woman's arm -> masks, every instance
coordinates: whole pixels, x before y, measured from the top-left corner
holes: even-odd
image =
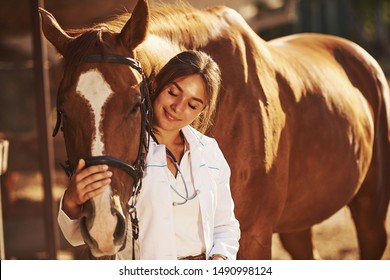
[[[218,146],[217,147],[217,154],[220,164],[220,171],[217,189],[217,200],[216,210],[214,216],[214,244],[210,254],[215,259],[224,259],[223,257],[230,259],[236,259],[237,252],[239,247],[239,242],[240,234],[239,223],[234,214],[234,203],[231,195],[230,186],[230,168]]]
[[[65,237],[71,245],[76,246],[80,245],[84,243],[79,226],[79,219],[81,212],[81,206],[88,200],[98,195],[102,192],[102,188],[110,183],[112,174],[108,169],[108,165],[98,165],[85,168],[85,162],[82,158],[78,163],[76,170],[72,177],[66,190],[65,191],[60,203],[60,207],[57,220],[62,231]]]

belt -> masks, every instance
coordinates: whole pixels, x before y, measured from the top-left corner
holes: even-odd
[[[206,260],[206,257],[204,253],[201,254],[193,256],[189,256],[180,258],[177,259],[182,260]]]

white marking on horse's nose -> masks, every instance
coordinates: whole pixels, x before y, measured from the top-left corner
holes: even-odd
[[[93,239],[97,242],[100,249],[104,252],[112,250],[114,245],[114,233],[118,223],[118,219],[117,216],[112,214],[111,209],[111,190],[110,186],[105,186],[102,194],[94,198],[93,198],[96,209],[93,225],[90,230],[90,234]]]

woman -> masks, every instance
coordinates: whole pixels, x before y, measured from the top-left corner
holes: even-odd
[[[230,191],[230,169],[215,140],[206,136],[191,126],[193,126],[203,132],[208,128],[215,110],[217,97],[220,85],[220,71],[216,63],[207,54],[197,51],[185,51],[171,59],[156,76],[153,85],[155,95],[151,96],[154,116],[150,147],[148,152],[142,192],[139,196],[137,207],[139,220],[140,234],[136,249],[139,259],[235,259],[238,248],[238,242],[240,234],[238,222],[233,214],[234,206]],[[73,176],[62,200],[58,220],[63,233],[71,244],[79,244],[81,240],[73,240],[68,232],[77,231],[77,220],[80,214],[81,206],[85,200],[100,194],[100,189],[109,183],[112,173],[107,171],[108,167],[104,165],[84,168],[85,162],[80,160],[76,172],[79,176]],[[126,259],[131,257],[131,250],[126,248],[117,254],[117,258]]]

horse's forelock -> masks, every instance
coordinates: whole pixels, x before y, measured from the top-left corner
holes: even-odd
[[[107,42],[105,42],[103,34],[104,32],[113,33],[109,26],[105,24],[101,24],[91,29],[72,31],[78,35],[75,38],[68,46],[64,55],[65,59],[66,65],[78,65],[81,63],[83,56],[92,50],[99,53],[103,52],[105,46]]]

